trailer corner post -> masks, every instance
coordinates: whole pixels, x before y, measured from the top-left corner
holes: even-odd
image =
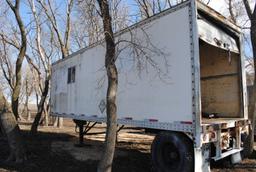
[[[201,139],[202,128],[201,127],[201,104],[200,77],[200,70],[199,49],[199,42],[198,38],[197,15],[197,9],[196,0],[190,0],[189,14],[190,20],[190,37],[191,43],[191,58],[192,88],[192,93],[193,93],[192,97],[193,107],[192,105],[193,111],[193,117],[194,131],[193,135],[196,148],[200,148],[202,146]]]
[[[194,136],[193,136],[195,140],[194,139],[195,144],[194,149],[194,172],[210,172],[210,146],[206,144],[202,145],[201,138],[202,129],[201,124],[201,101],[200,96],[201,98],[200,77],[200,70],[199,49],[199,41],[197,35],[198,35],[197,18],[197,9],[196,0],[190,0],[190,5],[189,16],[191,21],[190,25],[191,45],[191,57],[192,81],[193,103],[193,110]]]
[[[210,158],[209,160],[210,148],[207,146],[203,147],[205,148],[194,148],[194,165],[195,167],[194,172],[208,172],[212,171],[210,169]]]

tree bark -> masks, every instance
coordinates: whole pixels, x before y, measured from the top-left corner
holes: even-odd
[[[30,123],[31,119],[31,113],[29,109],[27,112],[27,121],[29,121]]]
[[[1,87],[0,88],[0,111],[6,111],[6,109],[11,109],[7,107],[9,106],[8,105],[6,100],[3,94]],[[4,129],[1,124],[1,121],[0,124],[0,136],[3,136],[4,134]]]
[[[0,89],[0,128],[7,138],[9,144],[10,150],[10,154],[8,159],[6,160],[9,161],[15,161],[16,163],[20,163],[26,160],[26,152],[25,148],[23,144],[23,140],[21,134],[20,135],[20,130],[16,120],[13,114],[9,112],[10,108],[4,96],[2,91]]]
[[[111,172],[112,168],[112,164],[114,156],[116,140],[117,122],[117,116],[116,97],[118,82],[118,74],[117,69],[115,63],[116,59],[115,44],[111,18],[109,10],[109,2],[106,0],[98,0],[98,4],[99,4],[103,21],[104,30],[105,34],[106,49],[105,60],[105,66],[107,74],[108,80],[108,86],[106,98],[107,104],[106,111],[107,109],[107,133],[106,133],[104,149],[103,155],[101,161],[99,162],[97,171],[100,172]]]
[[[31,128],[31,134],[36,134],[38,129],[38,127],[42,114],[42,113],[44,109],[45,100],[46,100],[48,93],[49,83],[50,78],[49,75],[45,81],[45,82],[44,86],[45,85],[44,89],[42,93],[41,99],[38,106],[38,111],[35,118]]]
[[[228,0],[228,9],[230,14],[230,18],[233,23],[237,24],[236,18],[233,10],[232,0]]]
[[[18,56],[16,60],[15,77],[15,83],[14,88],[12,94],[11,103],[12,101],[12,110],[17,120],[19,116],[18,108],[19,106],[19,99],[21,87],[21,82],[22,78],[21,74],[22,66],[23,61],[25,56],[26,50],[27,45],[26,44],[27,42],[25,28],[19,12],[20,0],[16,0],[14,5],[8,0],[6,0],[9,6],[12,10],[14,14],[20,30],[21,36],[21,44]]]
[[[63,118],[61,117],[55,117],[54,119],[53,126],[55,127],[62,128],[63,126]]]
[[[49,126],[49,103],[45,103],[44,110],[45,117],[44,121],[44,125],[47,126]]]
[[[18,110],[19,100],[21,85],[21,81],[22,77],[21,76],[22,64],[25,56],[26,50],[27,45],[26,44],[27,42],[25,28],[22,20],[20,14],[19,10],[20,4],[20,0],[16,0],[14,6],[9,0],[5,0],[13,12],[15,16],[16,21],[17,21],[21,36],[21,47],[20,45],[18,56],[16,60],[15,76],[16,78],[14,88],[12,94],[12,99],[11,99],[13,115],[6,110],[7,109],[0,111],[0,119],[2,127],[7,136],[8,141],[10,149],[10,155],[8,159],[8,160],[17,162],[18,163],[22,162],[27,159],[26,154],[26,150],[24,146],[22,136],[21,136],[19,127],[16,120],[19,116]]]
[[[251,122],[251,126],[249,129],[249,135],[248,146],[245,151],[246,156],[248,156],[252,154],[254,149],[254,132],[255,126],[256,108],[256,8],[256,2],[254,6],[255,6],[254,11],[251,10],[249,3],[247,0],[243,0],[246,10],[246,11],[251,22],[251,28],[250,30],[251,38],[253,53],[254,72],[254,76],[253,95],[249,105],[249,118]]]
[[[9,163],[9,161],[13,161],[17,163],[21,163],[25,161],[27,159],[25,145],[24,147],[23,140],[23,139],[20,132],[20,129],[14,116],[12,113],[5,111],[1,111],[0,114],[0,120],[2,128],[4,131],[7,137],[10,150],[10,154],[7,160]]]
[[[25,101],[23,110],[21,114],[27,117],[28,120],[29,114],[29,98],[31,94],[31,91],[30,93],[28,86],[29,88],[28,79],[29,78],[26,78],[25,81]],[[29,76],[25,76],[27,77]]]

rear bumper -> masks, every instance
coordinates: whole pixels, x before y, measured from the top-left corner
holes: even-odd
[[[202,133],[207,133],[213,131],[217,131],[219,130],[232,128],[239,127],[245,127],[249,125],[250,123],[250,121],[248,119],[236,118],[229,119],[225,118],[219,118],[215,119],[203,119],[202,122]]]
[[[243,145],[244,145],[241,139],[242,134],[244,134],[248,133],[248,127],[250,123],[250,121],[246,119],[236,118],[238,119],[227,119],[222,118],[218,119],[207,119],[203,121],[202,127],[201,140],[202,144],[210,144],[215,147],[212,151],[211,159],[215,160],[216,161],[231,155],[236,154],[243,150]]]

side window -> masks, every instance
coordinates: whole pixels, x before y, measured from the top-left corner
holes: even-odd
[[[74,65],[73,67],[68,68],[68,79],[67,83],[70,84],[75,82],[76,69]]]

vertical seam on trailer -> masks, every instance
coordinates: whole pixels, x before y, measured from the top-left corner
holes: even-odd
[[[196,2],[193,0],[190,1],[189,9],[189,13],[190,23],[189,21],[190,29],[190,45],[191,51],[190,49],[191,57],[191,64],[192,92],[192,115],[194,131],[193,134],[194,144],[195,142],[196,147],[200,147],[201,146],[200,135],[200,97],[199,98],[200,92],[200,79],[198,82],[199,75],[200,77],[199,67],[196,63],[196,60],[195,51],[196,46],[194,45],[196,40],[194,39],[197,39],[193,37],[195,37],[197,32],[195,26],[196,24],[194,20],[197,20],[197,12],[193,10],[197,10],[196,7]],[[198,79],[197,77],[198,75]]]

